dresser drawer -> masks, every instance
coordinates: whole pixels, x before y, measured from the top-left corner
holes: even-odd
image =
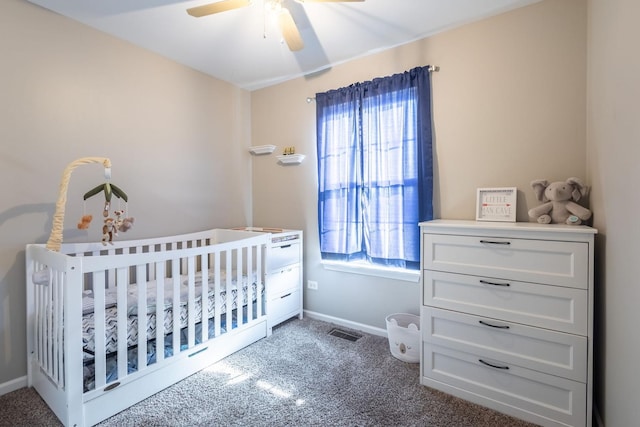
[[[268,315],[272,324],[277,324],[289,318],[300,314],[301,310],[301,299],[300,290],[296,290],[276,297],[268,302]]]
[[[268,294],[272,297],[279,296],[283,293],[289,292],[293,290],[299,290],[301,286],[300,271],[300,265],[292,265],[294,266],[289,266],[274,272],[272,272],[267,275],[268,285]]]
[[[586,425],[586,384],[505,363],[501,360],[489,359],[424,342],[423,349],[423,373],[422,384],[427,385],[489,407],[512,414],[516,413],[522,418],[545,425],[561,425],[582,426]]]
[[[269,272],[277,270],[289,265],[301,262],[300,249],[300,243],[284,243],[286,244],[271,247],[268,262],[268,270]]]
[[[423,270],[424,305],[464,312],[471,314],[541,327],[574,334],[587,335],[587,302],[588,294],[586,290],[553,286],[499,279]]]
[[[433,270],[502,278],[521,281],[548,284],[586,289],[588,284],[588,243],[580,242],[493,237],[429,234],[423,234],[423,268]]]
[[[427,342],[513,364],[582,382],[587,382],[587,341],[586,337],[543,329],[494,319],[427,307],[422,307],[422,326],[423,340]]]

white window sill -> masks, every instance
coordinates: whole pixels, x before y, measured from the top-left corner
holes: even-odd
[[[420,278],[420,272],[416,270],[410,270],[399,268],[394,268],[375,266],[366,263],[350,262],[322,261],[321,263],[325,269],[363,275],[368,275],[417,283]]]

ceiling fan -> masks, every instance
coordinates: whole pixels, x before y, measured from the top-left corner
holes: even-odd
[[[283,0],[264,0],[265,8],[273,11],[277,14],[279,27],[283,38],[291,51],[296,51],[301,50],[304,46],[299,30],[289,10],[283,4]],[[202,17],[231,10],[242,8],[250,5],[253,0],[222,0],[216,2],[187,9],[187,13],[194,17]],[[299,3],[326,3],[349,2],[363,2],[366,0],[294,0]]]

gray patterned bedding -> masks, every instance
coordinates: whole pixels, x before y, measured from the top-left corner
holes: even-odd
[[[85,291],[83,298],[83,307],[82,336],[85,361],[92,359],[95,351],[95,319],[93,291]],[[117,320],[116,287],[105,289],[105,345],[107,354],[117,352]],[[138,292],[137,285],[128,285],[127,294],[127,347],[137,346],[138,338]],[[156,295],[157,281],[147,282],[146,296],[147,304],[147,340],[154,340],[156,336],[157,323],[156,314]],[[173,330],[174,324],[173,305],[173,279],[166,279],[164,285],[164,334],[170,334]],[[242,276],[241,285],[241,306],[247,305],[249,297],[248,287],[252,301],[264,293],[264,286],[261,282],[258,292],[257,276],[253,273],[250,278],[246,275]],[[179,320],[181,329],[187,326],[188,318],[188,289],[186,275],[181,279],[179,305]],[[200,323],[202,319],[202,280],[199,273],[195,278],[195,323]],[[211,319],[215,314],[216,298],[213,277],[209,275],[208,295],[206,297],[206,318]],[[227,295],[225,275],[222,271],[220,290],[220,315],[227,312]],[[232,300],[231,311],[238,307],[238,291],[237,276],[234,271],[231,284]]]

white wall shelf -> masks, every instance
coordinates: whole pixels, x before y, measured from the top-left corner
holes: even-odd
[[[274,145],[263,145],[259,146],[254,146],[249,148],[250,153],[256,155],[261,155],[270,154],[275,150],[276,146]]]
[[[290,154],[288,155],[281,155],[277,156],[278,162],[281,164],[286,165],[301,164],[305,157],[305,155],[301,154]]]

